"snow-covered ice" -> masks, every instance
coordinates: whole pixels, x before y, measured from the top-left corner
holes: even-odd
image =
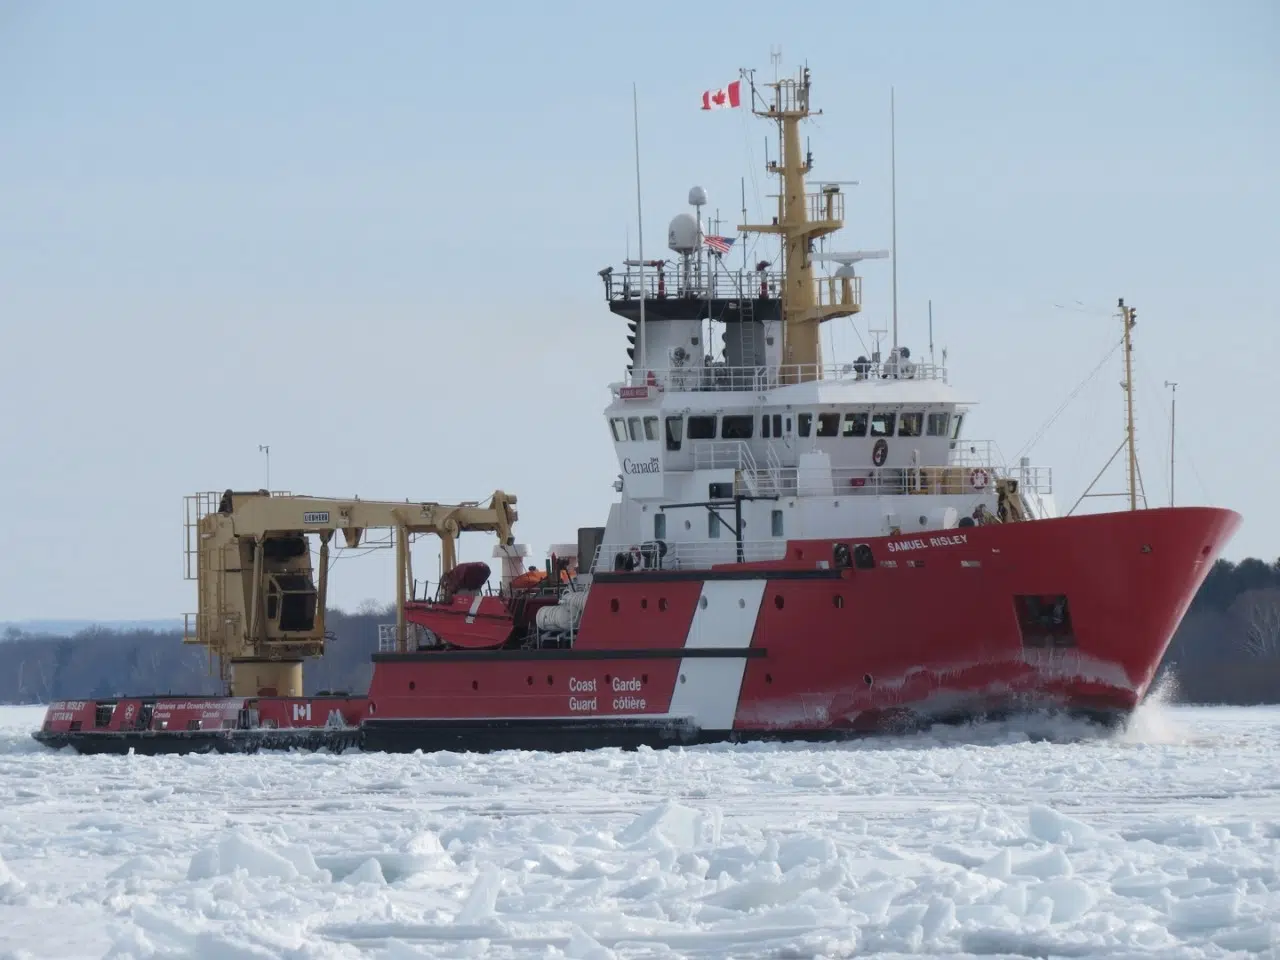
[[[28,738],[42,710],[0,707],[0,957],[578,957],[835,957],[870,956],[1182,958],[1280,955],[1280,710],[1155,707],[1144,709],[1128,732],[1046,742],[1026,723],[821,747],[781,745],[573,754],[291,755],[91,758],[44,750]]]

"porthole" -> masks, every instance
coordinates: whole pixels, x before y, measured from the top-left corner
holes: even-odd
[[[414,681],[409,681],[408,685],[408,689],[411,691],[415,690],[416,685]]]
[[[844,604],[844,599],[842,595],[837,594],[832,597],[833,605],[838,609],[843,608]]]
[[[740,608],[740,609],[745,608],[745,599],[741,598],[738,600],[738,604]]]
[[[553,676],[551,675],[547,675],[546,679],[546,683],[549,685],[553,685]]]
[[[701,596],[699,600],[699,605],[701,609],[706,609],[708,602],[706,596]]]
[[[768,672],[765,676],[765,680],[766,684],[772,684],[773,680],[772,675]]]
[[[647,598],[642,598],[640,602],[640,607],[643,609],[647,609]]]
[[[666,598],[660,598],[658,603],[658,607],[660,611],[666,611],[668,606]]]
[[[612,598],[610,601],[610,607],[611,611],[615,613],[619,611],[619,602],[617,598]]]
[[[473,690],[478,690],[478,681],[473,680],[471,686]]]
[[[780,610],[784,608],[784,599],[781,594],[777,594],[774,599],[774,603],[776,608]]]
[[[532,676],[531,675],[527,677],[527,685],[532,686],[534,682],[534,680]]]
[[[864,683],[870,688],[873,684],[873,677],[868,673],[864,675]]]

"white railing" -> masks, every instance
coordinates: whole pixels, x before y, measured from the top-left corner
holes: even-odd
[[[1030,467],[1010,469],[990,464],[946,466],[865,468],[796,468],[780,467],[768,477],[769,493],[785,497],[891,496],[910,495],[961,496],[994,493],[997,479],[1014,479],[1019,481],[1019,490],[1044,495],[1052,493],[1052,470],[1047,467]],[[738,489],[740,493],[750,493],[748,489]]]
[[[785,556],[787,547],[786,539],[763,541],[744,541],[741,545],[741,561],[739,561],[739,546],[726,530],[726,538],[691,543],[665,542],[665,554],[660,556],[653,543],[603,544],[598,548],[592,562],[592,573],[632,569],[636,570],[653,569],[674,570],[687,569],[706,569],[715,565],[739,562],[755,562],[779,560]]]
[[[855,362],[839,364],[790,364],[774,366],[751,366],[731,367],[717,364],[677,368],[632,370],[615,387],[615,395],[622,386],[642,387],[646,385],[667,392],[741,391],[757,393],[783,386],[817,380],[846,382],[889,383],[904,380],[947,381],[947,371],[943,365],[901,362],[896,366],[889,362]]]
[[[748,444],[742,440],[709,440],[707,441],[693,441],[694,463],[695,469],[713,469],[756,470],[756,462]]]

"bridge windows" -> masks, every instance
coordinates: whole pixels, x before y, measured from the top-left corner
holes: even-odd
[[[951,441],[957,441],[960,434],[965,415],[963,414],[957,414],[953,420],[952,432]]]
[[[620,443],[630,441],[638,442],[643,441],[653,442],[659,440],[658,418],[654,416],[632,416],[627,418],[611,418],[610,423],[612,434],[615,442]]]
[[[805,438],[809,437],[811,434],[813,418],[813,414],[805,412],[798,414],[798,432],[800,437]]]
[[[839,428],[841,416],[839,413],[819,413],[818,420],[817,437],[821,438],[834,437],[839,436]]]
[[[783,437],[782,423],[782,414],[774,413],[776,414],[763,414],[761,417],[762,438],[768,438],[772,437],[779,438]]]
[[[683,435],[683,418],[678,416],[670,417],[665,418],[666,449],[673,451],[680,451]]]
[[[722,438],[727,440],[736,439],[749,439],[753,436],[754,426],[754,416],[748,415],[725,415],[723,418],[721,434]]]
[[[689,416],[687,424],[687,435],[690,440],[712,440],[716,438],[717,417],[700,415],[698,416]]]
[[[864,412],[852,412],[844,414],[842,436],[846,438],[863,437],[867,435],[868,414]]]
[[[903,412],[900,418],[898,428],[898,437],[918,437],[922,435],[923,429],[923,412]]]
[[[896,414],[892,413],[888,413],[878,412],[871,416],[871,436],[876,437],[890,437],[894,436],[896,421]]]
[[[928,414],[927,420],[927,435],[933,437],[946,437],[948,433],[950,414],[946,412],[936,412]]]
[[[666,536],[666,517],[665,513],[659,512],[654,515],[654,540],[665,540]]]

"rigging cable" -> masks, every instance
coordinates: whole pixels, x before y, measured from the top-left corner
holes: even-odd
[[[1085,387],[1096,377],[1106,363],[1123,344],[1124,340],[1122,336],[1086,377],[1077,386],[1050,418],[1041,427],[1033,437],[1014,457],[1014,461],[1028,453]]]

